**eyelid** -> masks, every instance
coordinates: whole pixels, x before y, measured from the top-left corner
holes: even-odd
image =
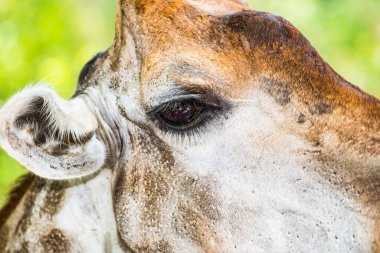
[[[179,101],[194,99],[199,100],[201,97],[201,95],[197,94],[187,94],[183,95],[178,95],[170,97],[167,97],[161,100],[156,103],[151,105],[149,111],[148,109],[148,113],[151,113],[155,111],[163,105],[169,103]]]
[[[167,100],[162,100],[159,105],[153,107],[146,113],[152,115],[156,113],[164,106],[170,103],[174,103],[182,101],[193,100],[195,100],[201,104],[208,106],[210,106],[216,108],[220,108],[224,107],[221,105],[226,104],[226,103],[217,98],[213,96],[206,96],[202,94],[188,94],[184,95],[181,95],[169,98],[165,99]]]
[[[144,104],[145,111],[149,112],[153,110],[162,104],[173,101],[189,98],[199,98],[199,100],[211,101],[216,100],[214,101],[220,100],[221,104],[228,104],[225,100],[223,94],[214,89],[209,85],[210,81],[203,83],[201,82],[196,84],[192,83],[189,83],[184,80],[176,81],[168,81],[167,86],[169,87],[163,90],[160,95],[148,98]]]

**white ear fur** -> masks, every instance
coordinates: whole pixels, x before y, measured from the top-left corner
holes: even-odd
[[[99,125],[94,114],[80,96],[68,101],[62,100],[54,91],[42,85],[28,87],[12,97],[0,110],[0,145],[13,157],[35,174],[44,178],[63,180],[83,177],[92,174],[101,168],[105,160],[105,144],[97,138],[96,133]]]

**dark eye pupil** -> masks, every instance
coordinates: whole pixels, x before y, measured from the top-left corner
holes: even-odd
[[[200,109],[194,102],[190,101],[186,101],[182,102],[178,102],[174,104],[169,105],[160,113],[160,117],[166,121],[167,122],[173,125],[185,125],[189,123],[196,118],[200,111]]]
[[[192,108],[188,105],[184,106],[179,106],[181,107],[177,108],[176,109],[171,111],[171,117],[174,118],[188,118],[192,113]]]

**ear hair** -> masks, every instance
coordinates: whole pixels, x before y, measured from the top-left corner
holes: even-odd
[[[12,97],[0,110],[0,145],[17,160],[33,172],[42,177],[52,179],[71,179],[86,176],[100,169],[105,159],[105,145],[97,136],[98,125],[97,118],[81,97],[77,97],[68,101],[62,100],[55,92],[43,85],[39,85],[27,88]]]

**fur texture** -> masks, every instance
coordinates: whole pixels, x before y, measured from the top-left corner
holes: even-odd
[[[0,244],[9,252],[28,250],[38,252],[58,250],[62,252],[228,252],[380,252],[380,102],[340,77],[318,54],[300,32],[284,19],[270,14],[249,10],[245,4],[238,1],[185,1],[119,0],[115,44],[88,63],[81,75],[75,97],[65,102],[44,88],[31,88],[17,95],[1,111],[0,129],[1,145],[17,159],[35,173],[43,177],[69,180],[57,185],[55,181],[35,180],[13,207],[0,229]],[[155,112],[169,103],[188,98],[217,106],[202,125],[177,132],[160,121]],[[67,154],[56,154],[48,148],[57,142],[67,144]],[[73,167],[72,159],[89,161],[86,166]],[[36,137],[40,132],[47,133],[45,142]],[[63,166],[47,167],[57,160]]]

